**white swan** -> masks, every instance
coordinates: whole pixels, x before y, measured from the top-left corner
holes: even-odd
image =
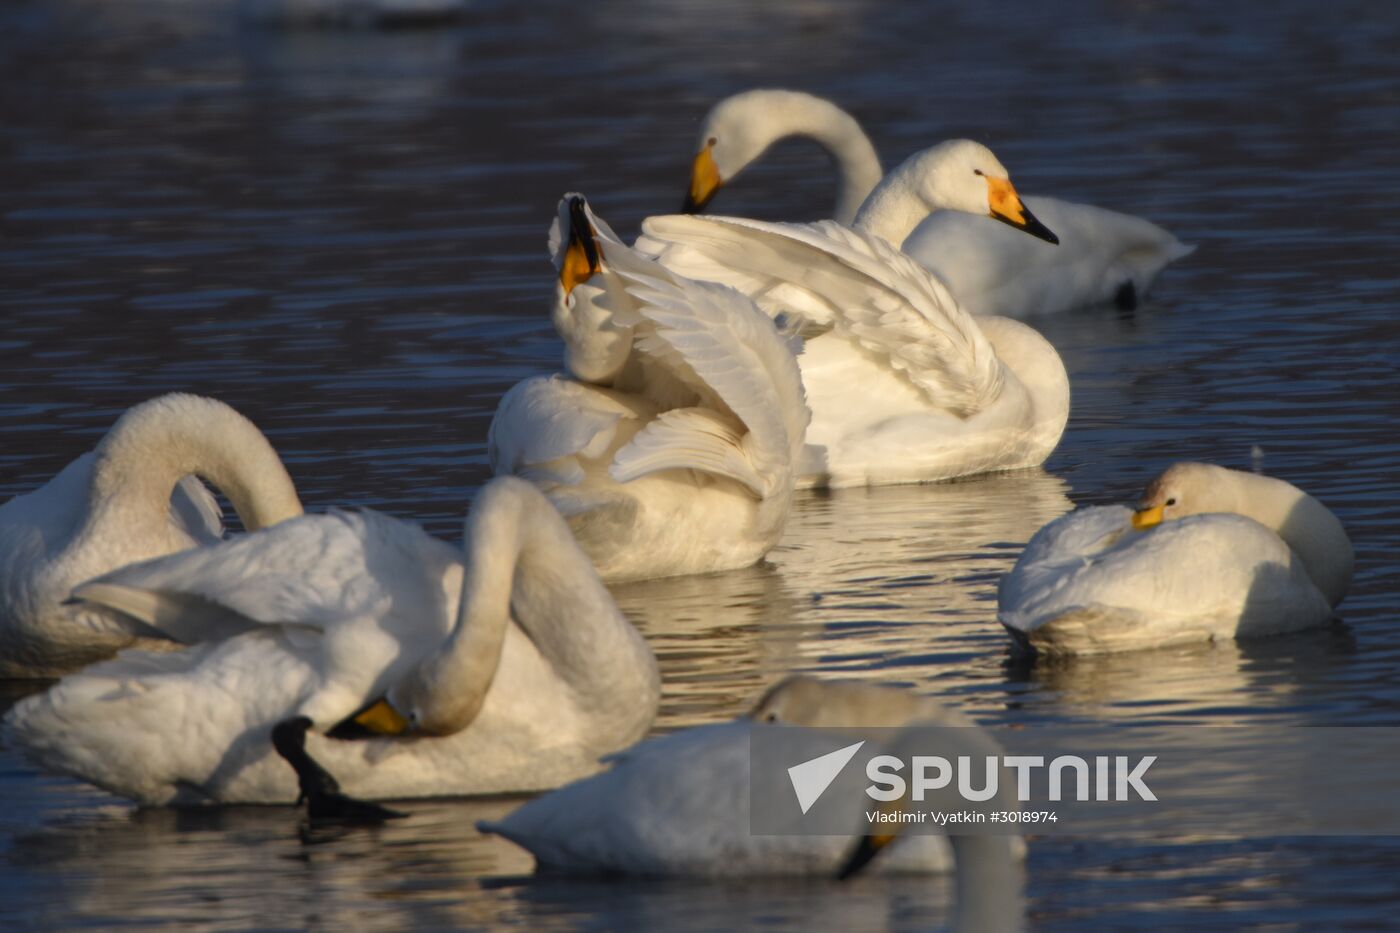
[[[1282,480],[1201,463],[1177,463],[1150,483],[1135,513],[1120,505],[1082,509],[1049,523],[1036,534],[999,588],[998,616],[1015,638],[1051,654],[1095,653],[1288,632],[1325,623],[1350,586],[1354,552],[1338,519],[1317,500]]]
[[[1069,380],[1056,350],[1031,328],[1007,318],[970,316],[935,277],[882,239],[827,221],[809,225],[776,224],[730,218],[672,216],[648,218],[639,245],[682,274],[725,281],[752,296],[766,311],[799,319],[808,338],[798,362],[812,415],[798,485],[852,486],[929,481],[1039,465],[1053,452],[1066,424],[1069,407]],[[961,161],[966,152],[944,154]]]
[[[190,395],[168,394],[133,407],[122,416],[93,451],[76,459],[45,485],[0,505],[0,678],[54,677],[134,644],[137,639],[117,615],[96,606],[64,604],[75,585],[123,565],[218,540],[223,532],[218,505],[195,477],[204,477],[228,496],[247,529],[258,529],[302,513],[296,491],[276,452],[253,424],[222,402]]]
[[[891,240],[944,280],[961,304],[973,313],[1021,316],[1110,301],[1129,307],[1146,294],[1162,268],[1194,250],[1147,220],[1096,207],[1043,197],[1026,196],[1023,203],[1060,239],[1058,248],[1019,235],[987,217],[940,209],[951,205],[932,203],[919,207],[902,228],[880,225],[867,228]],[[684,211],[700,210],[723,184],[733,179],[775,142],[794,135],[813,139],[830,153],[839,174],[834,220],[846,224],[855,223],[858,209],[884,175],[877,154],[856,120],[830,101],[797,91],[758,89],[731,96],[715,105],[702,124]]]
[[[611,769],[524,804],[502,819],[478,824],[482,831],[499,834],[530,851],[544,870],[588,874],[619,873],[646,876],[747,877],[781,875],[835,875],[852,841],[850,836],[754,835],[750,823],[750,731],[766,722],[817,728],[899,727],[914,722],[969,726],[968,719],[927,699],[889,688],[796,676],[769,690],[748,717],[653,738],[613,757]],[[910,836],[892,849],[889,870],[933,872],[947,870],[950,862],[947,838],[934,835]],[[827,793],[857,792],[867,782],[853,769]],[[830,734],[812,733],[813,756],[830,751]],[[784,737],[802,742],[801,733]]]
[[[466,556],[410,524],[370,512],[305,516],[223,544],[130,567],[79,588],[77,596],[121,609],[181,640],[209,640],[172,655],[131,652],[67,677],[45,693],[24,699],[6,716],[6,738],[40,764],[147,804],[292,802],[298,795],[297,779],[268,742],[273,725],[300,716],[310,720],[309,750],[357,797],[394,798],[542,790],[596,771],[598,758],[638,740],[652,722],[659,698],[659,677],[649,646],[622,616],[559,516],[532,485],[501,477],[480,491],[466,525]],[[344,741],[323,734],[356,715],[364,726],[407,734]]]
[[[605,580],[613,581],[728,569],[752,564],[776,543],[787,516],[808,417],[797,365],[787,342],[763,313],[733,289],[686,279],[635,253],[592,213],[579,195],[564,198],[551,240],[560,277],[553,317],[565,344],[567,369],[578,379],[557,377],[527,379],[503,396],[490,428],[488,446],[494,471],[522,475],[539,485],[563,514]]]

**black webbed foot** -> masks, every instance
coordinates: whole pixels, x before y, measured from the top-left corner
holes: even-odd
[[[1114,303],[1117,308],[1122,311],[1131,311],[1137,308],[1139,299],[1135,285],[1132,280],[1127,280],[1120,285],[1115,294]]]
[[[314,822],[331,821],[345,823],[372,824],[403,817],[407,814],[370,802],[358,800],[341,793],[338,783],[333,776],[316,762],[305,750],[305,736],[312,723],[309,718],[302,716],[285,720],[275,725],[272,731],[272,740],[275,749],[291,766],[297,775],[300,793],[298,804],[305,800],[310,819]]]

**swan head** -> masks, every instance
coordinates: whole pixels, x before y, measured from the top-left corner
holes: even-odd
[[[808,97],[795,92],[758,89],[734,95],[716,104],[705,118],[698,135],[697,151],[693,160],[688,191],[682,209],[682,213],[695,213],[702,210],[724,184],[761,155],[775,139],[770,124],[779,111],[792,100]]]
[[[1007,171],[990,149],[974,140],[949,140],[914,155],[896,170],[910,178],[914,193],[929,210],[950,209],[990,217],[1055,245],[1059,239],[1026,208],[1011,182]]]
[[[601,269],[602,253],[597,241],[597,234],[586,200],[580,194],[568,194],[559,203],[557,216],[551,227],[550,236],[551,257],[558,271],[559,285],[565,297],[570,296],[576,286],[588,280]]]
[[[1234,512],[1238,510],[1236,487],[1232,477],[1233,471],[1215,465],[1193,462],[1180,462],[1169,467],[1148,484],[1132,517],[1133,528],[1140,530],[1150,529],[1164,521],[1202,513]]]

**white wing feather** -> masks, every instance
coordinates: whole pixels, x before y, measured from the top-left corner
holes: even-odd
[[[649,218],[643,225],[649,243],[679,244],[710,255],[718,266],[738,270],[719,281],[753,290],[756,276],[764,282],[761,292],[763,299],[785,298],[790,306],[781,309],[817,323],[823,308],[829,308],[832,325],[870,353],[887,361],[936,405],[967,418],[997,399],[1005,380],[1005,369],[973,317],[960,307],[942,282],[883,239],[827,221],[810,224],[786,224],[718,217],[666,216]]]

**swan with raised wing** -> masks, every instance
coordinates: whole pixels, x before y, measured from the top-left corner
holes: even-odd
[[[275,754],[272,739],[290,736],[356,797],[377,799],[544,790],[597,771],[598,759],[642,737],[656,713],[660,681],[650,648],[619,611],[560,517],[533,485],[508,476],[494,480],[479,493],[466,523],[465,552],[436,540],[412,524],[367,511],[305,516],[229,542],[128,567],[77,588],[76,598],[115,609],[191,647],[172,653],[131,652],[64,678],[49,691],[21,700],[6,717],[6,741],[41,764],[146,804],[289,803],[298,798],[298,775]]]

